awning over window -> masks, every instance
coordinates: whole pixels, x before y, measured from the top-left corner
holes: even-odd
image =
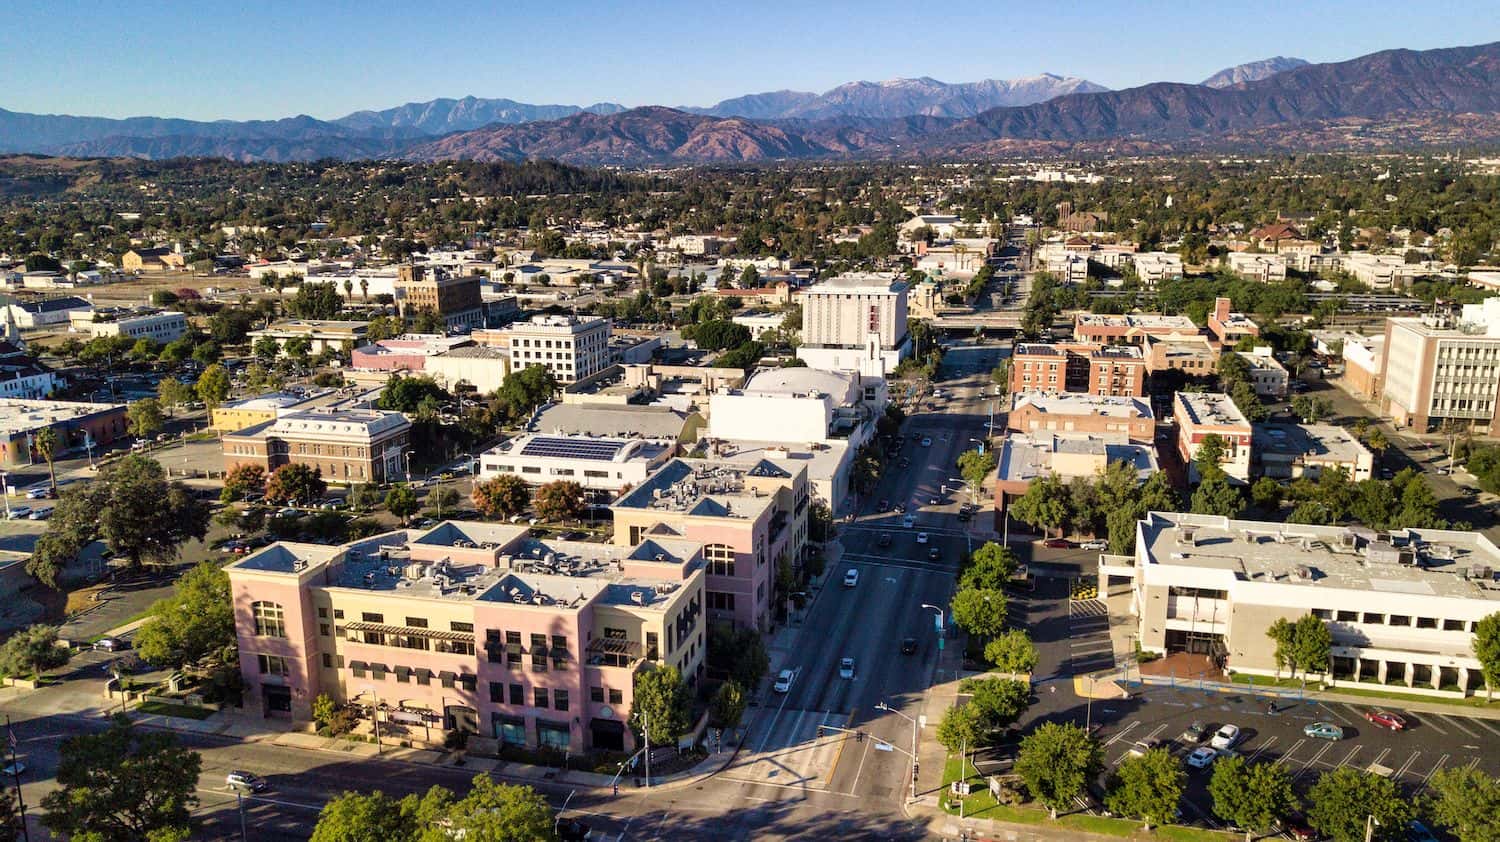
[[[476,639],[474,633],[400,626],[359,621],[346,623],[345,629],[353,631],[362,631],[386,634],[420,637],[443,640],[472,642]]]

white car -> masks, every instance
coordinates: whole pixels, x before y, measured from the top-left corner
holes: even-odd
[[[1201,745],[1188,755],[1186,759],[1187,765],[1193,768],[1202,769],[1210,767],[1218,757],[1218,753],[1215,749]]]
[[[1108,542],[1101,540],[1094,540],[1079,544],[1079,549],[1092,550],[1106,550],[1108,547]]]
[[[779,672],[773,685],[773,690],[778,693],[787,694],[795,678],[795,673],[789,669],[784,669]]]
[[[25,772],[27,767],[24,761],[17,759],[0,768],[0,773],[7,777],[17,777]]]
[[[839,671],[839,675],[841,679],[853,679],[855,672],[855,660],[851,657],[845,657],[840,660]]]
[[[929,540],[929,535],[925,532],[919,532],[916,536],[916,542],[920,544],[927,544]]]
[[[843,583],[844,587],[848,588],[852,588],[857,586],[859,578],[859,570],[852,568],[847,570],[844,576]]]
[[[9,519],[14,520],[28,519],[32,511],[31,507],[25,506],[14,506],[9,508]]]
[[[902,518],[902,524],[903,528],[910,528],[914,526],[914,517],[909,515]]]
[[[1214,734],[1209,743],[1214,749],[1225,750],[1231,749],[1241,739],[1241,732],[1238,726],[1231,724],[1225,724]]]
[[[932,438],[924,436],[919,443],[923,447],[930,447],[932,444]]]

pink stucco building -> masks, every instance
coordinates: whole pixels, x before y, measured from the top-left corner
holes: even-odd
[[[449,731],[464,731],[477,740],[571,751],[634,748],[627,724],[636,672],[664,665],[677,666],[691,682],[701,676],[704,662],[706,565],[701,544],[679,538],[650,536],[630,546],[536,540],[524,526],[448,521],[425,531],[397,531],[338,546],[280,542],[228,566],[247,704],[269,716],[309,721],[314,699],[321,694],[374,711],[387,738],[436,743]]]

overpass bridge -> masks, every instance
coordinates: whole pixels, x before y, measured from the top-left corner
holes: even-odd
[[[975,329],[1007,331],[1016,331],[1020,329],[1021,311],[1008,311],[996,312],[986,312],[945,314],[936,316],[932,321],[932,326],[938,330],[971,330]]]

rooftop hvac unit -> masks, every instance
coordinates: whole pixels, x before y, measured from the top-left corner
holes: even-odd
[[[1185,543],[1196,547],[1196,529],[1189,527],[1185,527],[1180,530],[1180,543]]]
[[[1298,565],[1296,568],[1296,574],[1299,579],[1304,580],[1312,580],[1312,569],[1306,565]]]
[[[644,605],[646,601],[644,592],[636,590],[631,592],[630,598],[633,603],[637,605]]]
[[[1469,568],[1469,578],[1483,581],[1492,580],[1494,577],[1494,573],[1491,567],[1483,565],[1474,565]]]

